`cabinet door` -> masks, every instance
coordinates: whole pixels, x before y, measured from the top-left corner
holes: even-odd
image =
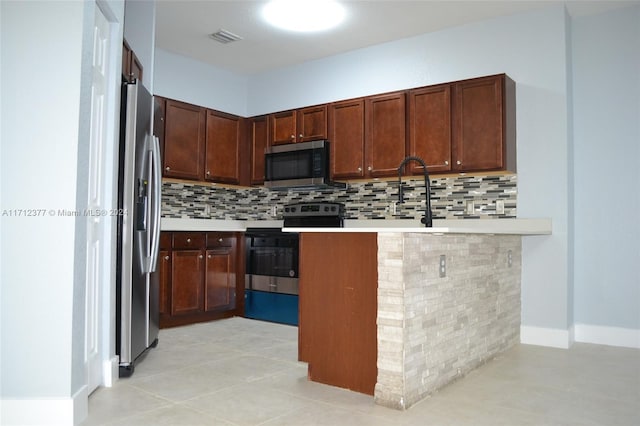
[[[445,172],[451,170],[451,90],[448,84],[413,90],[409,92],[409,154],[424,159],[429,172]],[[412,162],[408,165],[413,173],[423,173],[422,166],[416,162]]]
[[[205,299],[205,312],[217,310],[227,310],[235,308],[235,292],[236,288],[235,265],[235,258],[233,248],[220,248],[207,250],[206,254]]]
[[[504,151],[503,136],[504,132],[503,115],[503,87],[504,75],[481,78],[455,83],[454,90],[453,165],[453,169],[466,171],[502,169],[504,165],[503,159]]]
[[[317,106],[301,109],[296,112],[297,118],[297,124],[296,128],[297,132],[296,141],[300,142],[324,139],[327,139],[327,108],[325,104],[320,106]]]
[[[141,81],[143,76],[143,68],[142,64],[138,58],[133,50],[131,51],[130,72],[130,78]]]
[[[203,294],[204,250],[175,250],[172,252],[171,279],[172,288],[171,297],[171,315],[177,315],[191,314],[202,312],[203,306]]]
[[[366,140],[365,155],[367,171],[367,175],[372,177],[391,176],[397,175],[397,168],[404,158],[406,153],[406,95],[404,91],[384,95],[367,97],[365,106],[366,118]]]
[[[292,110],[273,114],[270,117],[270,145],[276,145],[294,143],[296,140],[296,112]]]
[[[126,41],[123,41],[122,56],[122,75],[128,82],[130,78],[131,68],[131,49]]]
[[[203,180],[203,169],[205,137],[205,109],[196,106],[175,101],[167,100],[166,104],[165,119],[164,176],[199,180]]]
[[[372,233],[300,233],[300,259],[299,264],[300,278],[299,312],[299,360],[307,362],[309,379],[315,381],[373,395],[377,374],[377,235]]]
[[[160,315],[169,315],[171,311],[170,301],[171,299],[170,295],[171,285],[171,259],[169,250],[160,250],[159,253],[158,265],[159,281],[159,311]]]
[[[160,144],[161,155],[164,159],[165,132],[166,112],[166,99],[162,98],[163,97],[154,96],[154,105],[155,105],[153,121],[153,131],[154,135],[158,137]]]
[[[122,60],[122,74],[126,80],[130,82],[136,79],[141,80],[142,78],[143,68],[141,63],[133,51],[125,40],[123,41]]]
[[[352,100],[334,103],[329,105],[328,110],[330,152],[331,158],[331,174],[333,179],[364,178],[364,159],[365,141],[364,114],[365,108],[363,99]]]
[[[260,184],[264,183],[265,175],[265,149],[268,145],[268,132],[269,128],[268,121],[268,116],[250,118],[250,126],[249,126],[251,149],[251,184]]]
[[[206,129],[205,179],[212,181],[239,184],[240,166],[239,158],[240,146],[241,124],[242,120],[240,117],[212,110],[207,110]]]

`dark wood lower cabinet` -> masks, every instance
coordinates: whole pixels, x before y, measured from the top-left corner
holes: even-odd
[[[300,237],[299,336],[299,360],[308,363],[308,376],[310,380],[373,395],[377,377],[377,233],[302,233]]]
[[[238,273],[239,265],[237,251],[240,234],[224,232],[163,232],[159,262],[160,286],[160,327],[163,328],[223,318],[241,314],[236,302],[238,299],[237,294],[243,294],[243,282],[237,279],[244,276]],[[167,241],[171,242],[167,249]]]
[[[172,257],[171,280],[171,315],[174,316],[188,314],[196,314],[202,311],[203,277],[204,263],[202,250],[173,250]]]
[[[236,290],[235,255],[230,247],[225,249],[208,250],[206,262],[205,295],[205,312],[220,310],[235,309]]]

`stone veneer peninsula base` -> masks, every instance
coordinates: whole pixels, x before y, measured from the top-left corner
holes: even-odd
[[[410,232],[343,232],[300,232],[300,295],[299,360],[308,363],[308,376],[311,380],[373,395],[377,404],[397,409],[405,409],[442,387],[519,342],[520,305],[521,235],[441,234]],[[445,263],[445,271],[441,271],[441,258]]]
[[[378,233],[377,381],[374,396],[376,403],[396,409],[406,409],[438,389],[455,380],[519,342],[520,325],[521,235],[451,234],[401,233]],[[441,259],[444,259],[445,272],[441,271]]]

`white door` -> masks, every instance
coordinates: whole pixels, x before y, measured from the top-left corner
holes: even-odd
[[[88,222],[87,241],[86,300],[85,349],[85,361],[87,368],[87,384],[89,393],[95,390],[102,382],[101,341],[101,289],[110,284],[105,280],[106,272],[105,256],[108,252],[105,235],[105,222],[111,218],[98,212],[108,211],[109,207],[106,203],[104,187],[106,170],[104,166],[107,146],[107,116],[106,99],[107,95],[110,43],[110,24],[96,4],[95,11],[95,25],[93,35],[93,73],[91,99],[91,127],[89,157],[89,174],[88,207],[90,213],[86,217]]]

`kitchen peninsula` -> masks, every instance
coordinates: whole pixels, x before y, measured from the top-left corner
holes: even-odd
[[[428,395],[519,342],[520,314],[521,238],[526,235],[547,235],[551,233],[551,221],[547,219],[436,220],[431,228],[425,228],[416,220],[345,220],[345,228],[283,228],[301,233],[300,258],[300,298],[299,359],[309,363],[309,379],[374,395],[376,403],[398,409],[406,409]],[[242,230],[243,221],[163,219],[163,230],[178,230]],[[272,226],[279,221],[266,221],[265,226]],[[250,221],[253,228],[262,221]]]

